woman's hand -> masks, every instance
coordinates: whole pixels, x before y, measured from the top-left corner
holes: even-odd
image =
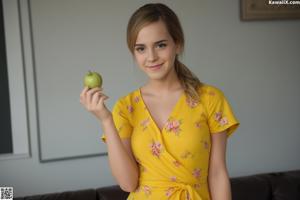
[[[104,94],[103,93],[102,88],[97,87],[97,88],[90,89],[87,87],[85,87],[82,91],[80,95],[80,103],[90,112],[95,115],[98,119],[102,121],[102,122],[111,117],[111,113],[107,108],[104,103],[105,100],[109,98]]]

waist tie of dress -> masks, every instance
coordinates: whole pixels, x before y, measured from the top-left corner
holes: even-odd
[[[196,200],[203,200],[196,190],[195,188],[200,183],[186,183],[171,181],[156,181],[140,180],[140,187],[144,187],[143,190],[147,189],[151,190],[152,188],[158,190],[164,190],[166,197],[170,197],[167,199],[173,199]]]

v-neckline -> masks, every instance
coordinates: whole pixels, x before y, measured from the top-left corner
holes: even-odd
[[[167,119],[163,124],[162,128],[160,129],[157,123],[154,119],[147,105],[146,104],[142,95],[141,88],[139,88],[138,91],[139,95],[141,99],[141,101],[144,107],[144,109],[152,122],[153,122],[154,125],[159,132],[162,133],[168,121],[177,109],[177,108],[179,105],[185,93],[185,91],[182,91],[179,97],[176,102],[171,111],[168,115]]]

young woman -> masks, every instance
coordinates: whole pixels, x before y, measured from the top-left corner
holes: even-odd
[[[106,108],[104,101],[108,98],[103,92],[102,88],[90,89],[84,88],[80,96],[81,103],[100,120],[104,134],[102,138],[107,144],[109,162],[113,175],[122,189],[130,193],[128,200],[141,200],[145,199],[154,200],[166,199],[173,200],[231,200],[230,184],[226,164],[225,154],[227,137],[233,133],[239,124],[233,113],[229,104],[222,92],[215,87],[201,83],[195,75],[177,59],[184,49],[184,35],[179,21],[175,13],[165,5],[159,4],[147,4],[139,8],[130,18],[127,29],[127,40],[128,46],[139,68],[147,75],[149,79],[146,85],[142,86],[116,102],[112,113]]]

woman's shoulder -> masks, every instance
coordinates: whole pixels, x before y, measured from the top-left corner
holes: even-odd
[[[139,92],[140,94],[139,89],[140,88],[133,90],[128,93],[127,94],[120,97],[118,97],[120,98],[116,101],[120,103],[126,103],[124,104],[130,105],[134,102],[138,101],[140,97]]]
[[[218,96],[223,95],[223,94],[222,90],[215,86],[208,84],[203,84],[198,91],[199,91],[200,95],[209,96]]]

